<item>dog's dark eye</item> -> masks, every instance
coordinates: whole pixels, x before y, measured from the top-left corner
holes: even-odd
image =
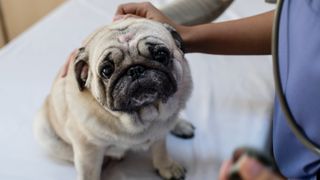
[[[103,65],[100,71],[100,73],[102,77],[107,79],[111,77],[111,76],[114,71],[114,65],[112,63],[108,62],[107,63]]]
[[[170,55],[169,51],[166,47],[160,46],[154,46],[152,47],[153,46],[149,47],[149,50],[151,54],[153,60],[157,61],[165,65],[167,65],[168,64],[170,59]]]

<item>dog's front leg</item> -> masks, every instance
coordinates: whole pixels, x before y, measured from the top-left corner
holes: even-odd
[[[102,164],[103,164],[104,152],[104,148],[87,141],[87,139],[82,137],[78,134],[79,135],[73,138],[72,139],[72,143],[74,154],[74,162],[77,173],[77,179],[80,180],[100,180]]]
[[[97,147],[91,147],[94,145],[86,144],[79,144],[75,146],[74,147],[74,160],[75,165],[78,175],[78,180],[100,180],[101,170],[104,156],[104,152],[101,148]]]
[[[166,146],[165,138],[162,139],[154,143],[151,148],[152,152],[152,157],[153,165],[161,176],[166,179],[178,179],[176,180],[184,179],[186,171],[182,166],[171,159],[167,151]]]

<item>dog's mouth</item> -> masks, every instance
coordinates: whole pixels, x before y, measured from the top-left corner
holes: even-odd
[[[121,111],[128,112],[137,111],[143,107],[150,105],[157,105],[161,101],[165,103],[168,99],[171,96],[175,93],[177,89],[177,85],[171,73],[163,71],[159,69],[147,69],[142,72],[138,75],[134,75],[128,73],[118,78],[118,80],[114,82],[114,85],[110,95],[112,99],[111,105],[111,109],[115,111]]]
[[[130,102],[128,103],[132,105],[130,106],[139,107],[146,105],[151,104],[157,100],[159,99],[159,92],[157,92],[157,90],[153,88],[147,89],[139,88],[136,92],[132,93],[132,95],[130,99],[129,100]]]

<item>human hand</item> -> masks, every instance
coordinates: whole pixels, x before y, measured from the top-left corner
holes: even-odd
[[[74,61],[78,52],[78,49],[74,50],[73,51],[69,56],[67,60],[63,66],[60,72],[60,77],[64,78],[65,77],[67,76],[68,70],[70,63]]]
[[[240,177],[244,180],[283,180],[283,178],[268,168],[264,166],[255,159],[246,155],[243,155],[239,160],[238,166]],[[229,180],[229,176],[232,165],[232,160],[227,160],[229,161],[225,161],[221,167],[219,174],[219,180]]]
[[[120,19],[131,17],[138,17],[145,18],[149,19],[168,24],[175,28],[178,32],[181,27],[181,26],[176,23],[163,14],[160,10],[155,7],[149,2],[144,2],[142,3],[132,3],[122,4],[118,6],[117,10],[113,19],[113,21],[116,21]]]
[[[190,52],[189,45],[189,41],[191,34],[191,29],[190,27],[178,24],[166,16],[158,9],[148,2],[143,2],[145,3],[132,3],[122,4],[118,6],[117,10],[113,19],[113,21],[116,21],[121,19],[125,19],[131,17],[141,18],[145,18],[163,23],[165,23],[173,27],[180,35],[181,36],[184,43],[186,52]]]

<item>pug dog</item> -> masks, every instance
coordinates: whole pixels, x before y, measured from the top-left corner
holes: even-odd
[[[182,39],[173,28],[165,24],[145,19],[129,18],[114,23],[100,29],[88,37],[79,50],[76,58],[68,69],[68,75],[64,78],[57,77],[54,82],[51,91],[37,115],[34,124],[35,135],[40,144],[51,156],[74,163],[77,173],[77,180],[100,180],[101,170],[104,158],[121,159],[129,151],[151,149],[153,166],[164,179],[184,179],[186,171],[182,166],[170,158],[166,149],[165,137],[170,131],[179,137],[188,138],[193,137],[194,129],[193,125],[179,118],[179,113],[185,106],[192,89],[192,82],[188,64],[184,56]]]

